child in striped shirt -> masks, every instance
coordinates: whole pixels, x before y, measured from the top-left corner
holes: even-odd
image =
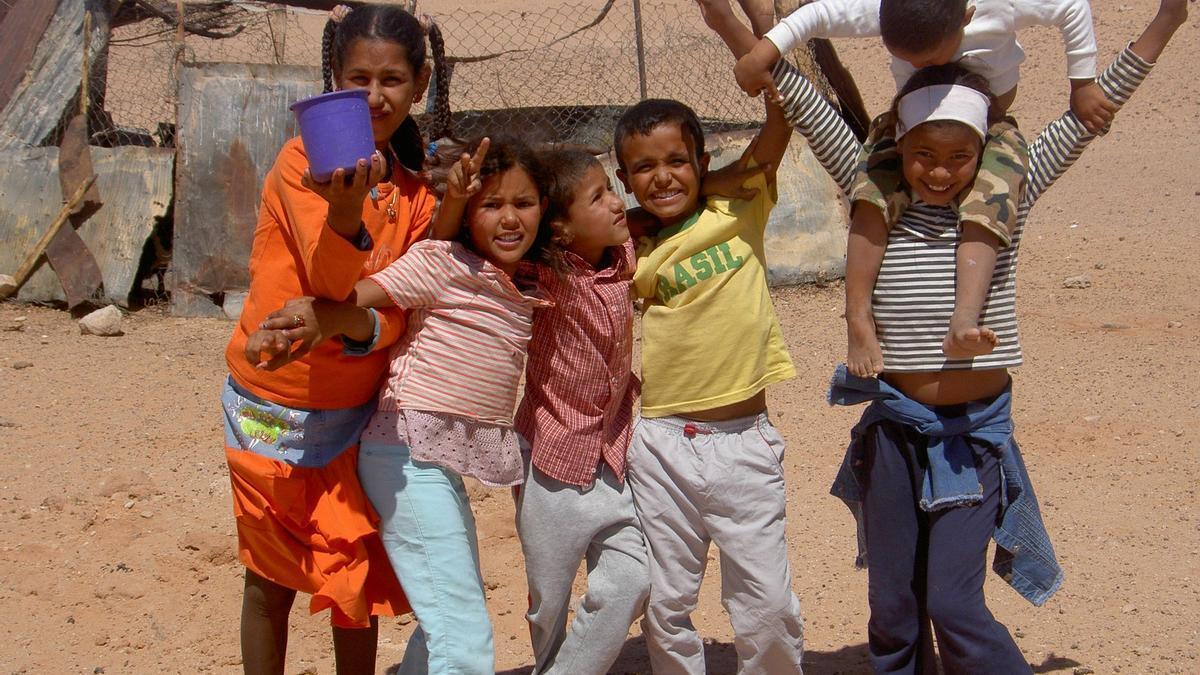
[[[869,565],[868,653],[875,673],[1030,673],[1030,666],[1006,628],[990,613],[983,594],[989,541],[997,542],[992,569],[1033,605],[1042,605],[1063,581],[1013,429],[1011,368],[1022,364],[1015,308],[1017,260],[1029,211],[1044,193],[1072,166],[1095,137],[1072,110],[1047,125],[1030,146],[1026,188],[1020,201],[1011,247],[1002,251],[985,295],[985,324],[1006,339],[988,356],[958,363],[944,359],[941,336],[952,315],[955,252],[967,243],[952,205],[920,202],[907,210],[887,236],[883,261],[871,300],[886,367],[880,378],[855,377],[839,365],[830,386],[829,403],[840,405],[868,404],[856,427],[831,492],[846,501],[858,522],[859,565]],[[986,82],[960,66],[952,64],[919,70],[905,85],[890,122],[904,139],[900,148],[905,174],[916,185],[921,158],[909,156],[927,149],[943,154],[967,144],[977,158],[991,103]],[[818,159],[844,192],[850,193],[861,144],[814,87],[785,62],[778,63],[774,77],[788,119],[805,136]],[[1142,34],[1096,80],[1115,112],[1131,97],[1188,13],[1185,0],[1161,0],[1159,12]],[[720,23],[735,56],[749,51],[755,39],[725,8]],[[970,183],[975,167],[966,165],[953,179]]]
[[[989,86],[993,116],[981,133],[981,148],[961,146],[941,155],[924,146],[907,155],[920,157],[925,171],[917,182],[902,170],[897,145],[904,142],[889,123],[872,125],[871,138],[860,160],[863,169],[848,195],[853,207],[846,271],[847,367],[858,376],[873,376],[883,372],[884,360],[876,337],[869,299],[889,232],[909,204],[955,205],[966,244],[958,255],[955,311],[943,340],[942,351],[948,360],[964,361],[989,355],[1002,340],[980,320],[983,298],[996,264],[997,252],[1011,246],[1028,162],[1028,148],[1014,121],[1004,116],[1015,98],[1024,51],[1016,38],[1017,31],[1028,26],[1052,26],[1061,33],[1066,51],[1071,110],[1091,133],[1102,133],[1116,111],[1095,82],[1097,48],[1088,0],[822,0],[805,4],[762,37],[735,66],[735,77],[747,94],[772,89],[770,66],[790,49],[812,37],[880,37],[892,56],[892,70],[899,90],[920,67],[954,63],[982,76]],[[979,169],[973,184],[953,175],[968,164]],[[902,103],[911,108],[915,96]]]
[[[399,307],[410,310],[407,333],[392,350],[390,371],[361,442],[358,479],[380,518],[379,531],[396,576],[400,578],[419,624],[408,644],[401,672],[494,673],[492,631],[479,564],[475,524],[461,476],[471,476],[490,486],[514,486],[523,481],[523,464],[512,420],[535,310],[547,306],[535,284],[523,285],[515,276],[520,263],[550,255],[550,229],[542,222],[546,206],[544,171],[538,158],[524,141],[510,137],[484,138],[467,145],[469,152],[451,167],[447,188],[432,229],[434,239],[418,242],[387,268],[356,284],[356,302],[326,307],[314,330],[368,342],[376,326],[373,308]],[[338,378],[336,370],[323,375]]]

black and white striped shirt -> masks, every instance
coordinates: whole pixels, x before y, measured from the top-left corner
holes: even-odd
[[[947,359],[941,350],[955,302],[956,249],[959,240],[958,211],[951,207],[939,207],[917,201],[904,212],[899,222],[891,229],[872,299],[875,324],[887,372],[928,372],[948,370],[978,370],[1016,367],[1022,364],[1016,317],[1016,269],[1019,247],[1029,210],[1035,202],[1077,159],[1093,138],[1070,110],[1048,125],[1030,146],[1028,179],[1010,246],[998,252],[994,275],[979,322],[997,332],[1000,343],[992,353],[972,359]],[[814,154],[845,194],[849,191],[862,146],[838,115],[804,77],[782,60],[775,70],[776,85],[785,99],[783,107],[789,121],[806,137]],[[1096,81],[1115,105],[1122,107],[1154,66],[1126,48]]]

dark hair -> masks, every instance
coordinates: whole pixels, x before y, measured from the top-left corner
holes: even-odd
[[[537,190],[539,200],[547,197],[549,180],[544,164],[529,142],[522,136],[507,132],[481,135],[468,142],[463,152],[473,155],[484,137],[490,138],[490,146],[480,168],[480,179],[483,183],[514,168],[524,171],[529,177]],[[537,262],[551,262],[557,254],[551,240],[553,233],[544,212],[539,222],[533,243],[523,258]],[[468,248],[474,250],[470,238],[469,226],[464,225],[460,231],[460,241]],[[471,204],[468,203],[466,218],[469,220]]]
[[[678,101],[667,99],[646,99],[631,107],[623,114],[617,123],[614,133],[614,154],[622,171],[626,168],[622,154],[622,142],[631,135],[649,135],[655,128],[665,124],[679,124],[683,134],[690,137],[694,143],[696,159],[704,154],[704,135],[698,117],[690,107]]]
[[[911,54],[920,54],[936,48],[962,29],[967,10],[967,0],[881,0],[879,17],[882,40],[889,49],[898,50]]]
[[[397,44],[405,49],[409,64],[415,74],[419,74],[426,62],[425,32],[420,23],[413,15],[396,6],[388,5],[363,5],[354,8],[339,22],[327,21],[322,38],[322,70],[325,92],[332,91],[334,76],[340,72],[350,45],[357,39],[383,40]],[[425,147],[419,127],[410,114],[393,134],[388,144],[402,166],[419,173],[423,166]],[[444,69],[444,46],[437,25],[430,25],[430,40],[433,45],[434,69],[441,74]],[[435,101],[435,115],[444,110],[448,114],[448,105],[439,105],[442,101]],[[439,97],[446,88],[441,85],[438,89]]]
[[[1003,118],[1003,113],[997,108],[995,97],[991,91],[986,78],[956,63],[950,63],[942,65],[926,67],[918,71],[907,81],[894,98],[885,123],[894,128],[899,119],[898,108],[900,99],[912,92],[929,86],[946,85],[959,85],[971,88],[986,95],[989,99],[988,124],[993,124]],[[957,122],[935,120],[924,124],[957,124]]]
[[[547,192],[548,205],[547,218],[551,221],[558,219],[565,220],[570,206],[581,181],[589,169],[602,166],[595,156],[579,148],[561,147],[551,149],[543,153],[542,162],[548,177]]]

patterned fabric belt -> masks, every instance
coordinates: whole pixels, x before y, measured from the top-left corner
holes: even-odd
[[[313,468],[325,466],[345,450],[357,444],[361,433],[375,408],[375,402],[371,401],[358,407],[323,410],[303,410],[269,402],[242,388],[229,376],[222,391],[222,403],[226,446],[251,452],[295,466]]]

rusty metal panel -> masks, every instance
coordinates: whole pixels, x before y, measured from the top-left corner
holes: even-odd
[[[257,219],[262,182],[283,143],[297,132],[289,103],[320,92],[320,70],[310,67],[264,64],[195,64],[184,67],[180,78],[179,117],[176,138],[179,165],[177,174],[174,243],[169,281],[172,294],[172,312],[179,315],[218,315],[220,310],[209,297],[248,288],[248,261]]]
[[[94,255],[103,275],[105,301],[126,305],[133,286],[144,246],[157,221],[165,215],[170,205],[173,152],[169,149],[133,147],[92,148],[97,183],[105,197],[104,205],[78,229],[78,234]],[[58,180],[58,148],[16,148],[0,156],[0,239],[6,243],[0,250],[0,272],[15,269],[61,208],[62,198]],[[55,273],[43,262],[18,293],[18,300],[39,302],[62,301],[65,297]]]
[[[35,50],[57,8],[58,3],[46,0],[20,0],[11,8],[4,2],[0,2],[0,73],[0,109],[4,108],[12,94],[22,80],[34,56]]]
[[[82,57],[82,34],[86,6],[95,0],[62,0],[46,28],[23,77],[0,112],[0,147],[55,145],[66,116],[76,112],[81,81]],[[107,48],[108,26],[105,12],[93,12],[89,62],[94,64]]]
[[[778,200],[766,227],[765,242],[769,284],[773,286],[791,285],[844,276],[848,217],[846,202],[836,184],[812,153],[804,139],[794,134],[777,171]],[[706,133],[705,146],[712,156],[710,167],[716,169],[737,160],[757,131]],[[611,152],[600,158],[615,188],[629,207],[638,206],[633,195],[625,192],[615,174],[616,164]]]

